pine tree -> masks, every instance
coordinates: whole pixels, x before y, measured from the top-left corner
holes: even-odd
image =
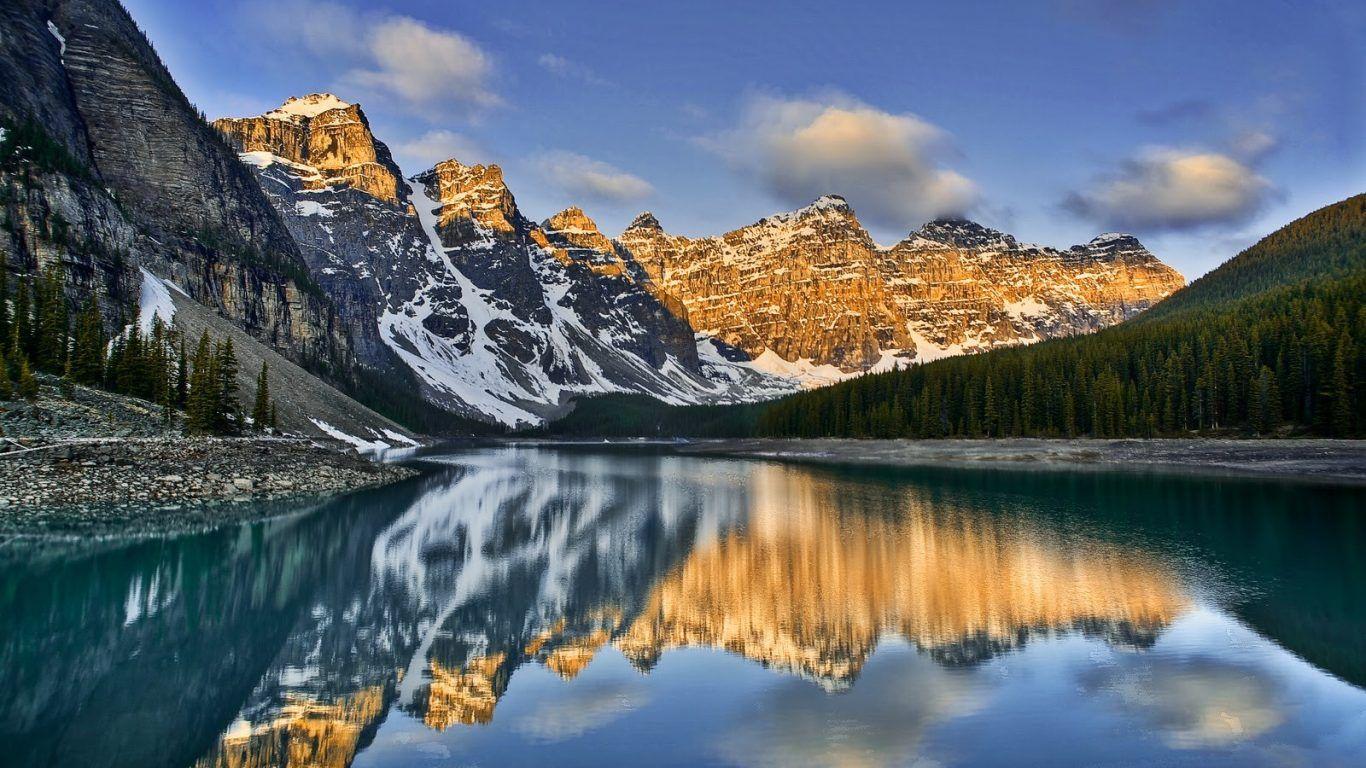
[[[0,400],[11,400],[14,396],[14,388],[9,373],[9,362],[5,359],[3,354],[0,354]]]
[[[186,424],[188,431],[195,434],[209,434],[215,431],[215,417],[218,411],[218,392],[216,384],[216,372],[208,334],[206,330],[201,336],[192,359],[189,388],[187,393]]]
[[[219,395],[219,409],[215,419],[216,431],[223,434],[232,434],[238,431],[243,421],[237,397],[237,381],[238,365],[231,338],[217,347],[215,356],[216,361],[217,384]]]
[[[1333,357],[1333,366],[1330,383],[1331,410],[1330,423],[1331,433],[1338,437],[1350,437],[1354,433],[1353,416],[1352,369],[1355,365],[1355,351],[1353,341],[1347,328],[1345,326],[1339,337]]]
[[[21,354],[18,361],[17,391],[19,396],[26,400],[32,401],[36,400],[39,394],[39,384],[27,357]]]
[[[263,360],[257,383],[256,393],[252,416],[254,429],[258,431],[264,431],[268,425],[270,401],[269,394],[268,371],[267,363]]]
[[[277,413],[276,403],[273,399],[270,404],[269,417],[269,424],[272,431],[277,432],[279,431],[279,427]]]
[[[78,383],[89,385],[99,384],[103,376],[105,343],[102,320],[97,296],[92,293],[86,307],[77,318],[70,368],[72,379]]]
[[[0,346],[6,346],[10,344],[11,336],[11,323],[9,311],[9,292],[7,259],[0,255]]]
[[[20,278],[14,301],[13,315],[11,320],[10,353],[12,359],[17,361],[20,355],[27,356],[31,351],[31,320],[28,281]]]
[[[42,277],[37,288],[34,318],[34,364],[38,369],[61,374],[66,369],[68,349],[68,318],[63,290],[64,278],[60,262],[49,268]]]
[[[187,398],[189,387],[189,369],[186,352],[185,342],[182,334],[179,335],[174,400],[176,407],[185,408],[187,404]]]

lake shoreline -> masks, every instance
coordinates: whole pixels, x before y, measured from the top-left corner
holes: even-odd
[[[328,495],[383,485],[420,474],[415,468],[371,460],[353,451],[331,448],[306,439],[270,437],[228,438],[148,437],[12,441],[8,452],[0,453],[0,535],[108,533],[157,530],[170,521],[191,519],[203,524],[242,519],[241,510],[251,503]]]
[[[1046,439],[1042,438],[915,440],[895,440],[754,438],[734,439],[661,441],[639,440],[518,440],[520,444],[629,447],[646,446],[682,455],[773,460],[797,463],[890,467],[949,467],[1008,470],[1085,471],[1113,471],[1201,476],[1256,478],[1366,487],[1366,440],[1301,439],[1260,440],[1198,438],[1190,439]]]

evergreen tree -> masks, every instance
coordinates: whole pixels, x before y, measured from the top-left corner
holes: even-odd
[[[39,281],[35,293],[33,355],[35,365],[38,369],[54,373],[62,373],[66,370],[68,347],[68,317],[63,289],[64,281],[63,271],[59,263],[49,268]]]
[[[1331,434],[1338,437],[1350,437],[1354,434],[1353,393],[1352,370],[1355,366],[1355,351],[1353,341],[1348,329],[1344,327],[1339,337],[1334,354],[1330,386],[1331,410]]]
[[[5,358],[3,354],[0,354],[0,400],[11,400],[14,396],[14,387],[9,372],[9,363]]]
[[[9,288],[7,259],[0,255],[0,346],[8,347],[11,342],[11,326],[9,300]]]
[[[187,359],[185,342],[182,334],[179,336],[177,357],[174,402],[177,408],[186,408],[189,387],[189,368]]]
[[[20,355],[26,356],[31,353],[32,333],[28,281],[21,278],[18,282],[11,321],[10,352],[11,358],[17,361]]]
[[[26,400],[32,401],[36,400],[39,394],[39,384],[27,357],[21,354],[18,359],[17,392],[20,397]]]
[[[222,434],[234,434],[239,430],[243,420],[237,396],[237,382],[238,364],[231,338],[217,346],[215,355],[216,361],[217,384],[219,395],[219,409],[215,419],[216,431]]]
[[[106,344],[98,298],[92,293],[86,308],[81,312],[77,319],[70,365],[71,378],[78,383],[88,385],[98,385],[103,378],[105,350]]]
[[[209,434],[215,432],[215,421],[218,410],[218,401],[217,374],[211,349],[211,343],[206,330],[201,336],[191,361],[190,383],[187,395],[186,418],[187,429],[193,434]]]
[[[263,360],[257,382],[257,386],[252,416],[254,430],[263,431],[269,426],[270,410],[268,371],[267,363]]]

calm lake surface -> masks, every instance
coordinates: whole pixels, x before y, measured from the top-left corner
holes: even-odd
[[[0,553],[0,766],[850,765],[1225,765],[1366,765],[1366,497],[1361,490],[1241,480],[961,470],[857,470],[633,453],[508,447],[448,453],[428,476],[251,523],[156,539],[76,545],[9,543]]]

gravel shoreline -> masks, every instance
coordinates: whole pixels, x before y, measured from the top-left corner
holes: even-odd
[[[201,523],[248,516],[254,502],[329,494],[389,483],[419,474],[414,468],[376,462],[349,451],[344,452],[296,438],[204,438],[160,437],[144,438],[7,441],[8,452],[0,453],[0,534],[114,532],[122,527],[155,528],[160,522]]]
[[[1054,440],[1048,439],[953,440],[751,439],[680,442],[670,446],[672,451],[688,455],[764,458],[786,461],[888,466],[952,466],[1011,469],[1127,471],[1281,479],[1366,486],[1366,441],[1314,439],[1258,440],[1203,439]]]

